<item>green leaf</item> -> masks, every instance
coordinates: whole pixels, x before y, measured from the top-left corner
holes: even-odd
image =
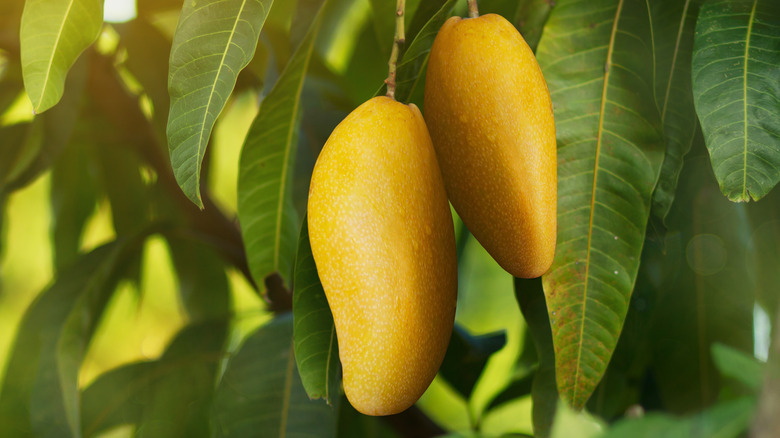
[[[132,251],[139,252],[141,235],[131,239],[113,242],[98,248],[77,260],[70,268],[62,272],[55,283],[38,297],[22,319],[9,361],[0,397],[0,436],[80,437],[80,425],[78,375],[80,366],[91,336],[123,270],[124,262]]]
[[[402,438],[398,433],[385,418],[365,415],[355,410],[348,401],[346,397],[342,395],[339,405],[337,428],[336,436],[342,438],[356,437],[367,438]]]
[[[419,32],[404,53],[398,65],[396,84],[396,99],[401,102],[408,102],[416,91],[422,90],[424,86],[424,73],[429,57],[431,48],[439,29],[450,16],[456,0],[449,0],[436,12]]]
[[[68,264],[77,257],[80,251],[81,237],[87,221],[94,211],[96,206],[98,195],[98,188],[91,168],[91,161],[83,144],[71,143],[57,161],[52,168],[51,176],[50,197],[52,208],[54,254],[54,265],[59,270]]]
[[[181,236],[170,233],[166,235],[170,249],[171,257],[177,273],[180,298],[191,320],[198,321],[216,320],[225,319],[230,311],[230,290],[224,264],[221,258],[215,253],[213,248],[200,241],[185,236]]]
[[[255,280],[260,284],[273,275],[279,275],[288,287],[295,257],[298,223],[292,201],[292,187],[297,135],[296,125],[300,115],[300,98],[307,69],[321,21],[323,5],[304,40],[298,48],[273,88],[264,99],[257,115],[251,126],[240,156],[238,184],[238,212],[250,270]]]
[[[647,6],[639,2],[620,0],[602,0],[594,2],[560,1],[552,11],[537,51],[537,56],[551,93],[556,123],[558,147],[558,233],[556,255],[552,266],[543,278],[555,347],[557,380],[561,397],[577,409],[583,406],[605,372],[621,331],[636,278],[650,207],[650,198],[658,177],[663,155],[660,116],[655,105],[652,86],[653,58],[649,42],[652,36]]]
[[[478,336],[471,335],[465,328],[456,324],[453,331],[446,353],[439,371],[440,375],[467,400],[470,396],[490,357],[495,353],[503,348],[506,343],[506,334],[501,332]]]
[[[161,358],[157,361],[132,363],[102,374],[82,392],[81,398],[83,433],[87,437],[96,436],[122,424],[134,424],[137,428],[136,437],[209,437],[208,410],[227,332],[227,323],[223,321],[210,321],[185,327],[170,344]]]
[[[732,378],[757,391],[761,388],[764,365],[752,356],[730,346],[720,343],[714,343],[711,347],[711,352],[715,365],[723,376]]]
[[[679,176],[683,163],[683,158],[692,146],[698,124],[693,103],[693,94],[691,90],[691,62],[694,28],[701,0],[655,0],[650,2],[652,6],[653,44],[655,64],[655,95],[664,128],[666,151],[658,183],[653,194],[652,211],[654,215],[663,221],[667,216],[673,202]]]
[[[535,51],[541,38],[544,27],[555,4],[555,3],[548,0],[532,0],[523,2],[519,5],[512,21],[518,30],[522,35],[531,49]]]
[[[687,438],[691,437],[706,438],[736,438],[742,436],[749,426],[756,402],[752,397],[745,397],[731,401],[720,403],[695,416],[684,418],[675,417],[667,414],[651,413],[643,417],[634,419],[630,418],[624,419],[618,422],[608,431],[600,435],[599,438],[654,438],[658,437],[671,438]]]
[[[295,355],[299,374],[308,395],[311,399],[323,398],[329,405],[339,398],[338,391],[340,385],[338,344],[332,315],[323,289],[318,276],[309,241],[307,217],[304,217],[299,239],[294,278],[293,302]]]
[[[99,0],[26,0],[23,13],[20,33],[22,66],[25,86],[35,113],[41,113],[57,104],[62,97],[68,72],[80,54],[96,40],[101,29],[103,14],[103,2]]]
[[[170,55],[168,88],[171,100],[167,130],[170,157],[176,179],[187,197],[198,206],[203,208],[200,192],[200,176],[201,166],[213,126],[233,89],[239,72],[248,65],[254,54],[259,36],[273,0],[187,0],[184,4],[174,36]]]
[[[551,438],[596,438],[606,429],[606,425],[600,420],[583,411],[575,411],[566,404],[559,400],[551,434]]]
[[[292,342],[293,326],[291,315],[287,314],[276,318],[250,336],[235,356],[231,358],[217,390],[211,416],[215,437],[243,437],[256,435],[260,431],[269,436],[306,436],[333,437],[335,433],[336,410],[323,401],[309,400],[296,368]]]
[[[761,199],[780,181],[780,89],[776,67],[780,60],[780,3],[773,0],[709,1],[702,6],[696,26],[692,65],[694,98],[696,109],[710,154],[713,168],[723,194],[733,201],[740,202]]]
[[[535,436],[542,438],[550,436],[553,422],[559,397],[556,385],[555,355],[553,342],[541,279],[523,279],[515,278],[515,295],[527,325],[539,359],[539,364],[532,383],[532,398],[533,404],[532,417]]]

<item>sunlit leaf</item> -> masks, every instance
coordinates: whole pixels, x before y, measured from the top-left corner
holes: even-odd
[[[305,76],[322,16],[322,8],[307,34],[273,88],[264,99],[245,141],[240,158],[238,184],[238,211],[250,269],[253,276],[259,284],[263,284],[268,277],[275,274],[281,277],[289,288],[297,242],[298,221],[292,202],[292,187],[297,135],[296,125],[300,114],[300,97]]]
[[[691,88],[691,56],[695,23],[701,0],[655,0],[650,2],[652,7],[653,43],[655,66],[655,94],[663,125],[666,143],[666,152],[658,183],[653,194],[652,211],[655,216],[662,220],[666,218],[673,200],[685,154],[690,150],[698,126]]]
[[[694,98],[715,174],[724,195],[733,201],[759,200],[780,181],[780,77],[777,66],[780,61],[780,3],[773,0],[708,1],[702,6],[697,23],[692,62]]]
[[[83,434],[87,437],[96,436],[119,425],[132,424],[137,427],[136,437],[209,437],[208,410],[227,332],[227,323],[223,321],[211,321],[186,327],[178,334],[158,361],[132,363],[102,374],[82,392],[81,398]]]
[[[295,355],[299,374],[309,397],[313,399],[322,398],[330,404],[338,399],[339,377],[339,363],[338,346],[333,318],[327,302],[326,297],[318,276],[309,241],[307,221],[305,217],[301,229],[295,266],[293,300]]]
[[[596,438],[606,429],[606,425],[599,419],[591,415],[585,411],[576,411],[563,402],[559,402],[556,409],[556,413],[551,433],[551,438]]]
[[[237,354],[230,359],[217,391],[211,415],[214,437],[239,437],[254,436],[260,431],[269,436],[307,436],[330,437],[335,436],[336,409],[327,405],[323,400],[309,400],[298,374],[293,351],[293,322],[290,314],[278,317],[249,336]]]
[[[663,156],[662,128],[653,93],[652,36],[647,6],[639,2],[620,0],[587,1],[558,1],[549,18],[537,51],[538,59],[550,89],[556,122],[558,149],[558,236],[556,254],[552,267],[543,278],[555,347],[558,387],[562,397],[577,409],[584,405],[604,373],[621,331],[636,277],[650,209],[650,198],[657,180]]]
[[[103,10],[103,2],[99,0],[26,0],[21,25],[21,56],[25,87],[36,113],[41,113],[58,103],[63,93],[68,72],[81,53],[96,40],[102,26]]]
[[[139,237],[108,243],[78,259],[69,269],[62,271],[56,282],[39,296],[27,311],[21,322],[16,340],[8,362],[4,383],[0,396],[0,436],[79,437],[81,428],[80,422],[78,377],[80,365],[91,337],[121,273],[126,259],[131,255],[131,251],[140,252]]]
[[[206,148],[214,125],[235,85],[238,74],[252,60],[260,32],[274,0],[191,0],[184,3],[172,44],[169,65],[168,87],[171,100],[167,131],[171,162],[177,181],[187,197],[199,207],[203,207],[200,192],[200,171]]]

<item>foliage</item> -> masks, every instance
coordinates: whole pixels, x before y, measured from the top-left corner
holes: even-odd
[[[124,23],[103,22],[103,3],[96,0],[5,0],[0,3],[0,252],[0,436],[81,437],[115,433],[121,436],[558,436],[621,437],[650,436],[742,437],[778,387],[764,372],[780,367],[778,351],[765,364],[770,324],[777,322],[780,223],[780,133],[780,38],[780,6],[774,0],[480,0],[480,12],[502,14],[520,30],[535,53],[552,95],[558,143],[558,245],[554,266],[539,280],[513,280],[499,269],[455,217],[460,278],[457,324],[437,380],[414,408],[383,420],[357,414],[342,395],[335,331],[308,243],[305,210],[311,167],[331,131],[347,113],[374,95],[383,93],[395,17],[393,0],[249,0],[137,1],[137,16]],[[465,0],[406,1],[406,44],[399,59],[397,99],[421,107],[428,53],[439,27],[450,15],[466,15]],[[141,309],[170,290],[178,300],[161,309],[166,332],[153,355],[109,356],[123,343],[116,333],[140,331]],[[164,242],[165,261],[153,264],[147,251],[156,242]],[[22,201],[37,195],[44,207],[27,210]],[[161,271],[174,280],[152,282]]]

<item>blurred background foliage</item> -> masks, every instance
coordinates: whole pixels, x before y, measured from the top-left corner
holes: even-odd
[[[215,127],[204,161],[204,211],[187,201],[173,178],[167,151],[168,59],[181,1],[106,0],[104,26],[96,44],[81,56],[69,76],[63,101],[47,112],[36,116],[22,86],[19,52],[19,24],[24,1],[4,0],[0,7],[0,389],[0,430],[11,436],[65,436],[63,429],[75,436],[266,436],[264,425],[278,426],[276,372],[287,364],[291,326],[283,300],[250,278],[237,222],[239,155],[260,103],[274,85],[307,30],[318,0],[275,1],[260,35],[255,56],[240,76]],[[685,161],[673,205],[665,221],[651,217],[639,274],[619,343],[605,375],[582,415],[558,405],[549,321],[539,280],[515,280],[500,268],[455,217],[459,264],[458,333],[451,344],[452,358],[445,367],[413,410],[385,420],[361,416],[342,400],[331,405],[306,399],[303,389],[287,390],[285,397],[299,399],[286,427],[323,436],[529,436],[717,436],[738,436],[748,429],[760,393],[780,287],[780,196],[775,189],[759,203],[735,204],[722,197],[699,132]],[[302,93],[293,196],[296,211],[303,216],[311,168],[329,133],[346,114],[375,93],[385,77],[393,34],[393,2],[377,0],[331,0],[324,13]],[[482,0],[481,13],[497,12],[512,21],[535,47],[553,1]],[[415,35],[446,2],[435,0],[407,0],[407,35]],[[35,402],[64,424],[35,423]],[[244,387],[269,395],[270,399],[246,405]],[[58,365],[59,377],[35,371],[47,359]],[[65,301],[88,311],[60,314]],[[453,14],[465,16],[465,1],[455,1]],[[422,85],[408,99],[422,107]],[[35,350],[49,344],[57,353]],[[67,388],[70,375],[78,387]],[[268,408],[270,420],[256,406]],[[65,400],[48,403],[47,396]]]

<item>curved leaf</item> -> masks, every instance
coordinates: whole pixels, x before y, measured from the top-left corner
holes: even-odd
[[[235,85],[239,72],[248,65],[254,54],[259,35],[274,0],[187,0],[184,4],[174,36],[170,55],[168,88],[171,100],[167,132],[171,162],[176,179],[187,197],[203,209],[199,186],[201,165],[213,126]]]
[[[29,0],[25,2],[20,31],[22,65],[25,88],[36,113],[40,113],[54,106],[62,96],[68,71],[82,52],[97,39],[102,25],[103,9],[103,2],[99,0]]]
[[[654,58],[656,63],[655,78],[655,94],[663,125],[666,143],[666,151],[658,183],[653,194],[652,208],[653,214],[661,220],[665,220],[673,201],[685,154],[691,149],[698,125],[693,102],[693,94],[691,90],[691,62],[694,28],[701,0],[651,0]]]
[[[780,181],[780,75],[776,66],[780,63],[780,4],[774,0],[723,0],[709,2],[702,6],[697,23],[692,62],[694,99],[715,174],[722,191],[730,200],[739,202],[760,199]]]
[[[299,102],[306,72],[322,18],[322,6],[306,37],[288,63],[274,87],[264,99],[257,115],[251,126],[240,156],[238,183],[238,212],[250,270],[258,284],[262,284],[274,274],[280,275],[288,287],[296,249],[298,222],[292,202],[292,186],[297,136],[296,127],[300,112]]]
[[[208,406],[214,391],[214,381],[218,371],[228,327],[226,321],[209,321],[188,326],[180,331],[160,359],[156,361],[131,363],[102,374],[82,392],[81,398],[83,433],[85,437],[97,436],[117,426],[128,424],[136,424],[137,432],[133,437],[209,437]]]
[[[317,271],[310,246],[307,221],[305,217],[301,229],[295,266],[293,300],[295,355],[299,374],[308,395],[311,399],[324,398],[329,405],[338,399],[339,377],[339,362],[338,347],[334,322]]]
[[[115,287],[131,249],[140,250],[137,237],[107,244],[78,259],[69,269],[61,273],[56,282],[31,305],[20,324],[12,352],[7,365],[7,370],[0,396],[0,436],[80,437],[80,425],[78,375],[81,362],[100,316]]]
[[[307,436],[332,437],[335,433],[336,410],[321,401],[309,400],[296,369],[292,343],[293,322],[289,314],[275,319],[250,336],[238,352],[229,362],[216,393],[212,411],[213,437],[239,437],[254,436],[261,432],[265,436]]]
[[[578,409],[584,405],[604,373],[620,334],[636,277],[648,219],[651,194],[657,180],[663,156],[660,117],[654,102],[652,40],[648,7],[645,3],[628,0],[601,0],[597,2],[559,1],[551,13],[537,51],[539,62],[550,88],[556,121],[558,149],[558,237],[556,254],[552,267],[543,278],[555,349],[557,383],[562,398]]]

